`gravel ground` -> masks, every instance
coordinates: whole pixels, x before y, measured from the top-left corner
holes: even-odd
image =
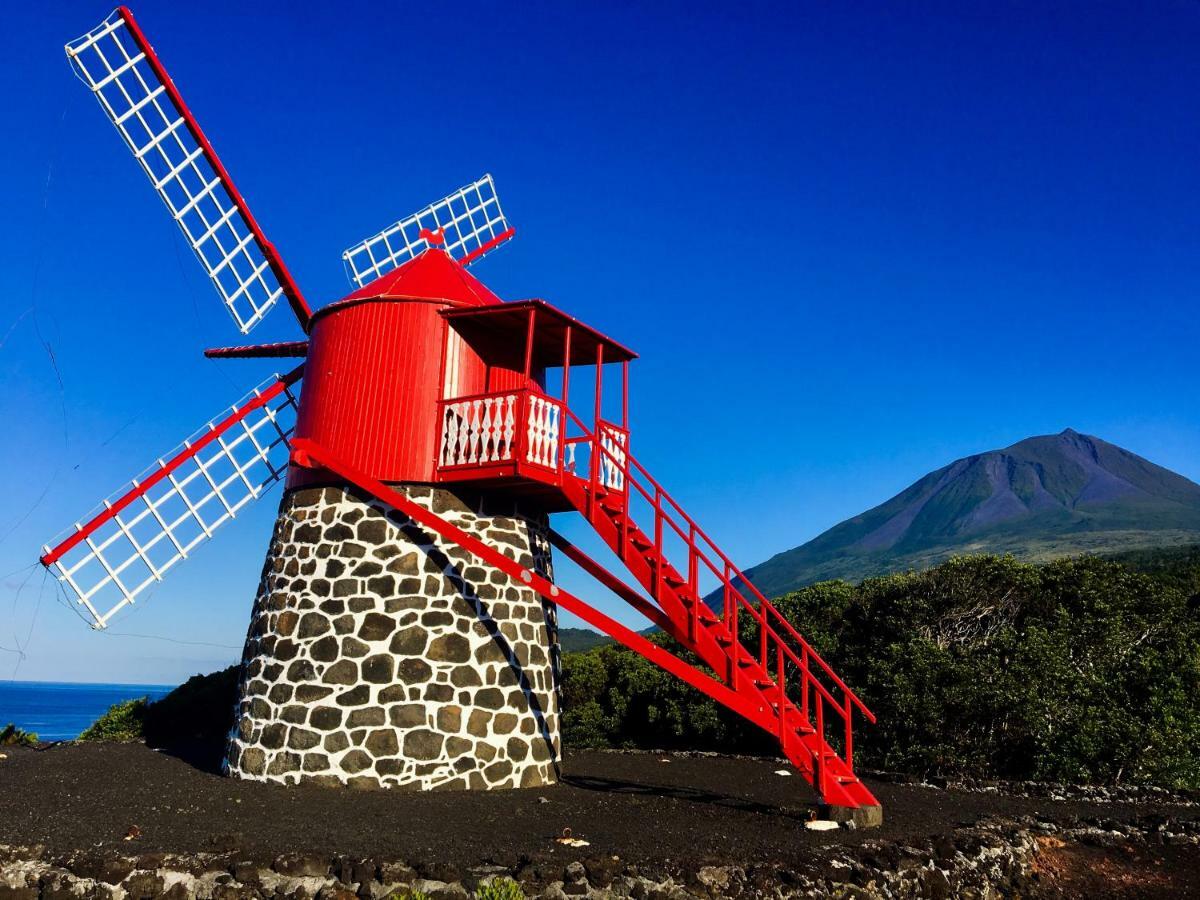
[[[239,851],[249,857],[268,859],[286,851],[383,857],[466,868],[484,863],[513,867],[525,860],[566,861],[573,854],[613,854],[628,863],[739,862],[791,862],[817,846],[871,840],[906,841],[932,836],[994,816],[1033,816],[1062,824],[1099,816],[1121,821],[1153,813],[1196,819],[1197,808],[1144,803],[1103,803],[994,795],[888,783],[870,784],[884,805],[885,825],[874,830],[809,831],[803,825],[815,808],[813,795],[799,777],[780,777],[778,760],[635,753],[577,752],[566,755],[561,784],[530,790],[440,793],[368,792],[298,787],[286,788],[231,780],[139,744],[63,744],[40,749],[10,748],[0,766],[0,844],[42,844],[55,851],[109,847],[137,853]],[[567,829],[590,844],[576,851],[554,841]],[[122,840],[133,825],[141,832],[134,842]]]

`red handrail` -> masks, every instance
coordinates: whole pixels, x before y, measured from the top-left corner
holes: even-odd
[[[625,477],[626,510],[629,505],[629,485],[633,486],[652,507],[655,515],[654,545],[661,560],[661,529],[664,522],[672,528],[689,549],[688,584],[699,600],[694,569],[700,559],[721,583],[726,598],[724,618],[732,638],[737,638],[737,610],[744,605],[758,624],[763,645],[763,668],[768,669],[767,643],[772,642],[776,650],[777,684],[784,680],[783,663],[790,660],[801,672],[802,696],[801,712],[807,720],[809,684],[819,699],[817,714],[822,731],[824,706],[827,702],[846,722],[846,761],[849,765],[852,751],[851,723],[853,706],[857,706],[870,722],[876,722],[874,714],[811,645],[729,558],[625,446],[620,448],[625,460],[604,446],[597,436],[572,411],[564,408],[564,414],[584,433],[584,437],[568,439],[575,443],[587,440],[593,447],[593,461],[605,456]],[[812,661],[843,695],[842,703],[815,677],[810,665]],[[732,582],[739,579],[759,601],[757,607]],[[799,656],[774,626],[781,622],[786,635],[800,646]],[[686,524],[685,531],[664,506],[664,500]],[[660,564],[655,571],[655,585],[661,592],[662,568]],[[718,566],[698,542],[698,537],[723,565]],[[595,461],[589,465],[589,482],[595,484]],[[731,667],[731,675],[736,679],[736,659]],[[693,616],[699,613],[698,604],[693,606]],[[786,714],[781,705],[779,713],[781,720]],[[589,491],[589,505],[595,502]],[[605,427],[618,427],[604,422]]]

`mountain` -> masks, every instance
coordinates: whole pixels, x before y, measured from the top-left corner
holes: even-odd
[[[561,628],[558,632],[559,643],[561,651],[565,653],[585,651],[604,644],[612,643],[612,639],[607,636],[588,628]]]
[[[1005,448],[962,458],[925,476],[885,503],[839,524],[805,544],[778,554],[746,572],[765,596],[772,597],[823,579],[857,580],[867,576],[927,567],[954,555],[968,553],[1007,553],[1032,561],[1079,553],[1109,553],[1147,547],[1200,542],[1200,485],[1104,440],[1068,429],[1059,434],[1031,437]]]

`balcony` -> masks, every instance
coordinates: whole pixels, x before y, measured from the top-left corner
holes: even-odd
[[[589,481],[593,458],[600,456],[596,482],[611,491],[624,490],[624,475],[621,464],[627,453],[629,431],[602,420],[599,424],[600,441],[606,452],[593,452],[594,436],[573,413],[566,412],[561,401],[529,389],[521,389],[472,395],[440,401],[437,479],[444,483],[473,482],[482,487],[511,494],[537,496],[546,502],[549,512],[570,508],[559,491],[566,477]]]

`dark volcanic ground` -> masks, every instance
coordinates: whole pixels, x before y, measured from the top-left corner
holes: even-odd
[[[814,806],[811,792],[800,778],[776,776],[779,760],[575,751],[566,756],[562,783],[548,788],[493,792],[402,793],[278,787],[230,780],[139,744],[77,744],[40,749],[6,748],[8,758],[0,762],[0,844],[45,844],[52,852],[106,846],[132,853],[241,851],[248,858],[271,858],[290,851],[383,858],[466,867],[487,863],[514,867],[524,857],[560,862],[597,853],[617,855],[626,863],[733,862],[787,862],[822,844],[927,837],[991,816],[1035,815],[1056,822],[1099,816],[1120,819],[1154,813],[1200,818],[1198,809],[1146,804],[1053,801],[875,783],[870,785],[885,807],[885,825],[877,830],[814,832],[802,827]],[[573,850],[554,842],[566,827],[591,845]],[[132,825],[141,829],[137,841],[122,841]]]

